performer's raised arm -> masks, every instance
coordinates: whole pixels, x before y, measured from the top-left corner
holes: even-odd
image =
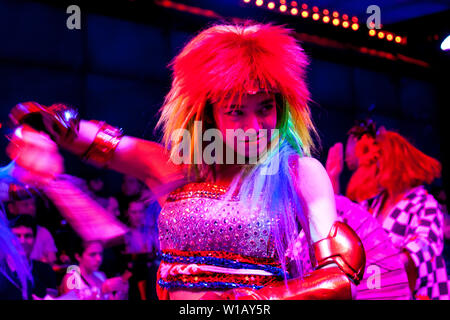
[[[7,175],[11,178],[41,189],[52,201],[59,211],[81,238],[85,241],[99,240],[105,243],[121,241],[128,228],[119,221],[88,195],[78,188],[72,177],[64,174],[63,158],[58,152],[56,144],[45,134],[37,132],[25,125],[15,132],[8,147],[8,154],[14,161],[8,167]]]
[[[35,102],[18,103],[10,112],[10,119],[13,125],[17,127],[25,123],[31,126],[35,129],[46,133],[61,147],[89,162],[100,167],[106,167],[128,175],[134,176],[146,183],[156,194],[160,203],[164,203],[166,190],[161,185],[169,189],[185,178],[183,167],[173,163],[167,150],[158,143],[124,135],[121,129],[114,127],[103,122],[79,120],[77,111],[70,107],[62,104],[57,104],[47,107]]]

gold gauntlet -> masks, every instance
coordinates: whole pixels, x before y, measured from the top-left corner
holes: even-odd
[[[123,135],[123,130],[109,125],[104,122],[94,121],[90,121],[99,124],[99,129],[97,133],[93,142],[82,156],[82,159],[85,161],[92,162],[100,167],[106,168],[111,160],[118,145]]]

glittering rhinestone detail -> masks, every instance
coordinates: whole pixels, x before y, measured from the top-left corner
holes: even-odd
[[[226,185],[220,185],[204,182],[199,183],[191,183],[177,189],[170,194],[167,199],[168,202],[191,198],[201,198],[218,199],[222,199],[225,195],[228,189]],[[237,201],[240,199],[236,196],[232,196],[230,200]]]
[[[227,190],[226,186],[220,186],[209,183],[191,183],[172,192],[162,209],[158,219],[159,235],[162,250],[205,251],[223,251],[260,258],[273,258],[275,254],[272,238],[272,227],[274,223],[273,219],[269,218],[268,214],[259,208],[243,209],[237,198],[225,201],[224,196]]]

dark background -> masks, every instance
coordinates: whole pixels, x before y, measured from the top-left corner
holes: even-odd
[[[308,72],[308,82],[314,102],[311,106],[314,120],[320,134],[322,148],[316,155],[324,162],[328,148],[336,142],[346,140],[346,133],[356,120],[371,116],[378,124],[399,132],[426,153],[439,159],[444,165],[444,177],[435,183],[448,189],[448,177],[445,133],[449,125],[447,119],[449,83],[448,79],[449,53],[438,49],[443,37],[449,34],[449,1],[308,1],[309,7],[313,5],[358,16],[361,28],[356,32],[319,24],[245,4],[240,0],[216,1],[175,1],[214,11],[218,19],[160,6],[149,0],[119,1],[18,1],[0,0],[0,121],[2,125],[1,150],[5,150],[8,112],[16,103],[31,100],[47,105],[57,102],[64,102],[77,107],[84,119],[104,120],[113,125],[122,127],[128,135],[155,140],[160,136],[154,129],[158,117],[157,113],[170,86],[170,72],[167,65],[194,34],[221,19],[228,21],[233,17],[286,24],[296,30],[305,50],[312,59]],[[409,36],[407,45],[398,45],[368,37],[365,22],[368,16],[365,11],[369,4],[378,4],[381,8],[383,28]],[[65,8],[75,3],[81,7],[81,30],[70,30],[65,26],[68,15]],[[361,47],[398,55],[407,56],[426,63],[427,68],[416,64],[362,53]],[[78,176],[89,168],[72,156],[65,154],[67,172]],[[106,179],[111,192],[119,191],[120,175],[108,171]],[[2,151],[0,155],[0,166],[9,163],[6,153]]]

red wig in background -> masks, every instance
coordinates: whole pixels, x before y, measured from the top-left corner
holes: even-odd
[[[375,139],[365,136],[357,142],[356,153],[360,164],[350,181],[347,190],[347,196],[354,201],[359,202],[372,198],[382,191],[386,191],[390,194],[397,194],[405,192],[410,189],[425,184],[429,184],[435,179],[440,177],[441,173],[441,165],[439,161],[425,154],[416,148],[398,133],[386,130],[382,130],[378,134]]]
[[[377,178],[379,185],[390,193],[400,193],[423,184],[429,184],[435,179],[441,177],[441,165],[439,161],[425,154],[416,148],[403,137],[399,134],[391,131],[387,131],[377,137],[377,141],[382,151],[379,161],[379,173]]]

